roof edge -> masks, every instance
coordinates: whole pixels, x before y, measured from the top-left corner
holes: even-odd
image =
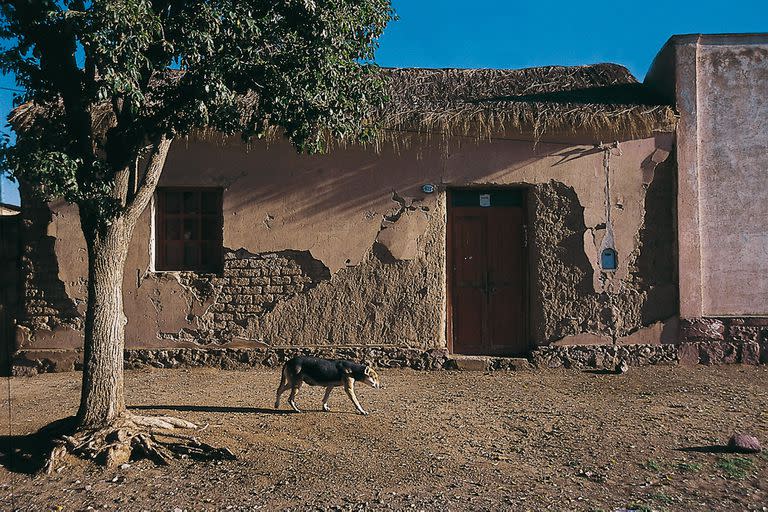
[[[413,70],[436,71],[478,71],[482,70],[495,71],[521,71],[558,68],[559,69],[568,69],[589,68],[597,66],[613,66],[627,70],[629,73],[628,67],[620,63],[604,61],[606,62],[597,62],[585,64],[571,65],[554,64],[535,66],[529,66],[513,68],[514,67],[490,67],[486,66],[474,67],[435,67],[413,66],[378,66],[383,70]]]
[[[21,206],[19,205],[12,204],[10,203],[0,202],[0,208],[4,208],[18,212],[22,211],[21,210]]]
[[[679,34],[671,36],[664,46],[671,44],[678,45],[693,43],[713,45],[714,44],[730,44],[739,43],[743,44],[768,43],[768,32],[749,32],[747,33],[701,33]]]
[[[710,34],[698,33],[673,35],[664,44],[654,58],[642,83],[650,88],[672,105],[676,105],[676,95],[677,85],[676,81],[677,55],[677,48],[686,45],[708,46],[727,45],[768,45],[768,32],[760,33],[722,33]]]

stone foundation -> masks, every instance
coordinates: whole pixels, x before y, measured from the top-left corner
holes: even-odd
[[[768,363],[768,318],[699,318],[699,319],[681,319],[679,352],[681,364],[727,364],[734,363],[751,364]]]
[[[42,373],[47,373],[68,372],[82,369],[82,351],[68,350],[22,350],[15,353],[12,358],[11,369],[12,376],[32,376]]]
[[[435,370],[443,368],[448,358],[447,350],[434,349],[425,351],[417,349],[386,347],[329,347],[325,348],[259,348],[237,349],[182,349],[160,350],[125,350],[125,369],[139,369],[148,367],[165,368],[175,368],[205,366],[226,369],[242,369],[252,367],[279,367],[291,358],[298,355],[355,360],[364,362],[380,368],[410,368],[420,370]]]
[[[678,347],[674,345],[575,345],[571,346],[554,346],[540,347],[533,351],[530,358],[535,367],[544,368],[607,369],[613,370],[620,361],[624,360],[631,366],[664,365],[674,365],[679,364]]]
[[[421,349],[386,347],[359,347],[273,348],[213,348],[199,349],[195,348],[173,349],[133,349],[124,351],[125,369],[212,367],[230,370],[257,367],[278,367],[294,356],[301,355],[362,361],[380,368],[410,368],[418,370],[439,370],[449,366],[449,358],[447,350],[443,349],[419,350]],[[74,371],[82,369],[82,352],[70,350],[47,350],[33,351],[18,351],[13,358],[13,376],[30,376],[41,373]]]
[[[740,327],[759,327],[760,342],[734,339],[689,341],[681,344],[587,345],[546,346],[537,348],[526,358],[484,357],[483,370],[518,370],[531,368],[602,369],[613,370],[619,362],[624,361],[630,366],[697,364],[753,364],[768,363],[765,334],[768,326],[735,324],[734,333],[754,332]],[[289,347],[132,349],[125,351],[125,369],[211,367],[225,369],[243,369],[255,367],[278,367],[295,355],[301,355],[362,361],[380,368],[409,368],[417,370],[453,370],[461,367],[446,349],[423,349],[379,346],[329,346],[301,348]],[[82,366],[82,352],[71,350],[21,350],[14,355],[12,370],[14,376],[27,376],[42,373],[80,370]]]

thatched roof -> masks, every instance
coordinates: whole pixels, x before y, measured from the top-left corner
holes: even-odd
[[[384,70],[390,76],[390,101],[383,118],[385,127],[392,130],[433,131],[446,134],[484,137],[528,133],[538,137],[545,133],[576,133],[609,140],[627,137],[641,137],[674,129],[676,118],[673,108],[637,81],[625,67],[613,63],[571,67],[555,66],[520,69],[445,69],[399,68]]]
[[[615,140],[650,136],[656,132],[674,131],[676,120],[674,109],[637,81],[625,67],[613,63],[571,67],[555,66],[520,69],[461,69],[383,68],[388,84],[389,100],[383,112],[374,114],[384,139],[395,137],[401,132],[418,132],[435,133],[445,136],[466,136],[478,138],[501,136],[531,136],[537,140],[544,134],[576,134],[604,140]],[[21,131],[32,129],[37,118],[45,115],[47,107],[28,103],[15,109],[9,119],[14,128]],[[114,120],[110,107],[106,104],[93,115],[99,130],[105,130]],[[242,109],[247,110],[257,103],[254,95],[250,94],[241,98]]]

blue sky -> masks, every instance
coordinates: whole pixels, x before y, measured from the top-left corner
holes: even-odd
[[[512,0],[392,0],[400,19],[388,27],[382,39],[377,61],[383,66],[404,67],[483,67],[516,68],[546,65],[577,65],[604,62],[615,62],[627,66],[634,75],[642,80],[654,56],[671,35],[691,33],[768,32],[768,4],[763,0],[732,0],[728,1],[694,0],[636,2],[626,1],[609,2],[562,0],[516,1]],[[2,76],[0,82],[0,114],[4,119],[11,108],[12,92],[1,88],[15,88],[12,77]],[[2,179],[2,202],[18,203],[18,194],[14,185]]]

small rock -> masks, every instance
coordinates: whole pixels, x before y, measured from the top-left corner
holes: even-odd
[[[626,360],[622,358],[617,364],[615,368],[615,373],[620,374],[626,374],[629,369],[629,365]]]
[[[119,466],[120,469],[123,470],[127,469],[131,467],[131,465],[127,463],[124,463]]]
[[[728,447],[732,451],[740,453],[758,453],[762,451],[760,443],[756,437],[744,434],[733,434],[729,440]]]

